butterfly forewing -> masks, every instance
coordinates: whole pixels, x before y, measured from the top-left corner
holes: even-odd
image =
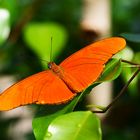
[[[23,80],[12,86],[3,92],[0,97],[0,109],[1,111],[5,110],[9,110],[15,108],[19,106],[33,103],[44,104],[56,104],[68,101],[69,100],[75,96],[69,89],[61,79],[50,71],[51,70],[47,70],[42,72],[41,72],[31,76]]]
[[[119,51],[125,47],[125,40],[122,38],[116,37],[112,37],[114,38],[110,38],[99,41],[92,44],[86,47],[75,53],[63,61],[60,65],[64,70],[66,74],[66,75],[70,75],[75,78],[76,82],[77,80],[77,86],[78,84],[80,85],[76,88],[80,91],[84,89],[99,78],[99,77],[103,70],[104,64],[111,58],[113,54],[115,54]]]

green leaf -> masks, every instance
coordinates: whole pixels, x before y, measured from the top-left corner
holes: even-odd
[[[58,24],[50,22],[45,22],[47,23],[31,23],[26,26],[23,31],[24,35],[24,38],[27,43],[32,50],[37,54],[39,58],[47,61],[51,61],[55,59],[58,56],[65,46],[67,40],[67,36],[68,36],[66,31],[64,27]],[[52,60],[50,60],[51,42],[51,37],[52,39]],[[42,63],[45,68],[47,67],[47,65],[43,63]]]
[[[0,9],[0,46],[3,42],[4,44],[4,42],[8,37],[10,30],[9,22],[10,14],[9,16],[9,11],[5,9]]]
[[[63,115],[56,118],[56,119],[52,121],[48,128],[48,130],[45,135],[44,140],[101,140],[101,130],[100,121],[97,117],[96,115],[89,111],[76,111],[78,112],[74,112]]]
[[[101,76],[97,82],[111,81],[117,78],[120,74],[122,69],[121,66],[121,61],[118,59],[113,59],[115,58],[112,59],[107,63],[103,72]]]
[[[88,87],[81,93],[83,96],[90,93],[90,92],[93,88],[97,86],[101,83],[102,83],[100,80],[99,82],[95,82]]]
[[[125,38],[129,41],[137,43],[140,43],[140,34],[136,34],[128,33],[122,33],[121,36]]]
[[[66,105],[66,103],[63,107],[63,105],[57,106],[59,105],[51,106],[45,106],[41,107],[41,108],[37,113],[32,123],[33,129],[34,134],[37,140],[42,140],[44,137],[50,123],[57,117],[63,114],[73,111],[74,108],[78,102],[81,96],[80,94],[79,96],[75,97],[70,103]]]

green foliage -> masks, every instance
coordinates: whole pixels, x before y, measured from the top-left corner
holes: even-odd
[[[9,11],[5,9],[0,9],[0,46],[3,42],[4,44],[4,42],[8,37],[10,30],[9,20],[10,14],[9,16]]]
[[[137,68],[138,67],[134,65],[134,66],[129,65],[131,64],[124,64],[122,65],[123,67],[122,74],[121,74],[124,81],[127,82],[136,70]],[[137,75],[134,80],[133,80],[128,88],[129,94],[133,97],[138,96],[139,92],[138,89],[139,85],[139,81],[140,77],[139,75]],[[131,58],[131,61],[136,63],[139,64],[140,56],[140,52],[135,53],[135,54],[134,56],[134,52],[132,52],[133,54]],[[127,54],[129,57],[131,54],[129,56],[128,54],[130,53],[126,53],[125,55]],[[122,56],[126,57],[124,55]],[[128,60],[130,59],[125,59]]]
[[[121,68],[121,61],[118,59],[111,59],[107,64],[101,76],[98,81],[98,82],[105,81],[111,81],[116,79],[120,74],[122,69]]]
[[[112,20],[113,26],[112,31],[113,29],[113,34],[117,35],[120,34],[128,32],[133,34],[134,33],[139,33],[140,29],[139,26],[139,22],[140,14],[139,9],[140,1],[138,0],[132,0],[134,1],[128,0],[112,0]]]
[[[91,112],[87,111],[76,111],[78,112],[69,113],[58,117],[52,121],[48,128],[48,132],[47,130],[46,135],[44,139],[45,140],[77,140],[86,140],[84,139],[93,140],[101,140],[101,130],[100,121],[98,117],[96,117],[96,115]]]
[[[67,33],[64,27],[56,23],[49,22],[43,23],[31,23],[27,25],[26,26],[24,29],[24,36],[25,40],[29,46],[38,56],[40,58],[44,60],[49,61],[55,60],[60,53],[64,48],[65,45],[67,41]],[[52,55],[52,60],[50,60],[50,55]],[[52,48],[52,54],[50,54],[51,52],[51,46]],[[48,66],[45,63],[44,67]],[[51,43],[51,39],[52,37],[52,41]],[[51,45],[52,42],[52,47]],[[44,64],[43,62],[42,64]]]
[[[91,118],[93,117],[94,118],[92,122],[91,119],[87,120],[83,119],[84,115],[83,115],[80,114],[82,120],[80,120],[79,113],[75,116],[74,115],[74,119],[71,119],[72,123],[68,120],[70,116],[67,114],[63,119],[63,114],[64,114],[71,112],[72,112],[75,107],[78,103],[78,102],[82,100],[85,95],[90,92],[92,88],[103,82],[110,80],[113,80],[118,77],[121,71],[121,67],[120,60],[116,59],[112,59],[106,66],[106,67],[102,75],[99,80],[91,85],[86,89],[78,96],[74,98],[72,102],[67,105],[63,106],[60,105],[60,108],[58,105],[54,106],[47,106],[42,108],[44,109],[39,110],[37,114],[33,120],[33,128],[36,139],[39,140],[46,139],[46,140],[63,139],[78,140],[78,139],[83,140],[86,138],[90,140],[91,139],[99,140],[101,139],[101,135],[99,121],[94,115],[88,112],[88,114]],[[80,122],[83,123],[83,121],[86,121],[87,127],[88,128],[85,128],[85,124],[81,125],[81,129],[79,131],[78,126],[76,129],[75,125]],[[58,129],[56,133],[52,132],[50,132],[50,128],[54,127],[55,130],[55,124]],[[74,137],[73,136],[75,135],[71,135],[74,131],[78,134]],[[90,132],[84,131],[86,132],[82,132],[86,129]],[[87,113],[85,112],[81,112],[86,114],[85,115],[86,117],[87,115]],[[65,122],[65,126],[65,129],[63,126]],[[67,124],[66,122],[68,122],[71,124]],[[53,110],[51,113],[50,110]],[[64,122],[61,121],[62,119]],[[75,112],[71,113],[73,114]],[[71,137],[69,136],[70,134],[71,136]],[[74,122],[74,126],[73,124]]]
[[[48,107],[47,109],[44,107],[38,112],[36,116],[33,120],[33,128],[35,136],[37,140],[51,140],[55,139],[56,140],[62,139],[75,140],[80,138],[80,140],[87,138],[90,140],[91,139],[100,140],[101,138],[101,128],[99,119],[93,114],[90,112],[74,112],[69,114],[68,112],[72,112],[76,104],[79,100],[81,98],[77,97],[74,100],[66,106],[59,106],[61,107],[56,106]],[[57,133],[52,132],[52,127],[55,129],[56,126],[58,129]],[[78,126],[79,123],[80,127],[75,128]],[[51,109],[53,109],[54,110],[50,112]]]
[[[130,44],[130,46],[128,46],[123,50],[121,56],[122,54],[122,59],[123,59],[134,62],[138,64],[139,64],[140,56],[139,46],[140,40],[140,34],[124,33],[122,33],[121,36],[122,36],[129,42],[128,45]],[[121,75],[123,79],[125,82],[126,83],[130,78],[136,70],[137,68],[137,66],[133,65],[132,66],[129,64],[123,64],[122,67],[122,73]],[[136,76],[129,86],[128,89],[129,93],[133,98],[137,96],[138,96],[139,92],[138,94],[139,90],[138,92],[139,79],[140,75]],[[136,51],[136,49],[139,51],[135,52],[134,53],[134,48]],[[132,45],[135,47],[130,47]]]
[[[136,43],[140,43],[140,34],[136,34],[128,33],[122,33],[121,36],[125,38],[129,41]]]
[[[33,124],[32,122],[33,128],[33,129],[35,136],[37,140],[42,140],[45,136],[46,132],[48,128],[48,127],[53,120],[59,116],[65,114],[69,112],[72,112],[79,99],[79,97],[76,97],[73,101],[66,106],[61,106],[61,105],[59,106],[55,105],[57,106],[52,106],[48,107],[50,106],[44,107],[44,106],[39,109],[34,119],[33,120]]]
[[[53,37],[52,46],[53,50],[52,59],[60,62],[65,58],[81,47],[88,43],[84,33],[91,39],[90,32],[81,26],[82,11],[84,4],[82,0],[56,0],[54,1],[50,0],[24,0],[20,1],[10,0],[0,0],[0,7],[7,11],[10,16],[4,21],[0,19],[0,70],[1,74],[17,74],[21,79],[23,72],[25,77],[33,73],[40,71],[45,68],[46,64],[39,59],[42,59],[48,61],[50,60],[51,37]],[[79,132],[77,136],[78,140],[85,136],[87,137],[83,139],[90,139],[89,137],[96,140],[101,139],[100,126],[98,117],[91,113],[86,111],[80,112],[73,112],[74,108],[83,100],[86,95],[90,93],[91,89],[103,82],[116,80],[114,93],[118,93],[123,84],[123,80],[126,83],[136,69],[127,64],[123,65],[119,60],[113,59],[106,65],[104,70],[98,81],[89,86],[87,89],[73,99],[70,103],[62,105],[45,106],[40,108],[33,120],[33,128],[34,134],[37,140],[48,139],[55,139],[61,137],[60,139],[73,139],[69,136],[73,136],[73,132]],[[129,94],[126,94],[122,101],[118,102],[119,106],[116,110],[112,109],[106,118],[102,128],[103,135],[103,139],[111,140],[126,139],[131,139],[136,140],[140,138],[139,132],[140,128],[139,118],[140,114],[139,109],[140,102],[139,101],[139,77],[137,76],[128,88]],[[112,0],[112,29],[113,36],[120,35],[126,38],[128,47],[122,52],[121,56],[124,59],[139,63],[140,57],[140,34],[140,14],[139,10],[140,0]],[[12,121],[8,122],[5,118],[5,122],[1,117],[1,127],[0,129],[2,133],[0,139],[13,139],[7,136],[8,126]],[[58,130],[55,134],[51,130],[52,127]],[[12,122],[13,125],[20,120],[15,119],[16,121]],[[8,38],[10,27],[12,32]],[[121,72],[121,79],[117,79]],[[80,128],[75,126],[80,123]],[[50,131],[53,135],[50,137]],[[4,34],[6,30],[8,34]],[[132,95],[133,100],[129,95]],[[36,5],[36,1],[39,3]],[[100,109],[100,106],[96,107]],[[82,110],[83,108],[78,109]],[[115,112],[111,113],[115,110]]]

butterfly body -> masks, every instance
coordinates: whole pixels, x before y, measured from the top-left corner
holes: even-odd
[[[76,93],[80,92],[86,88],[98,79],[103,71],[104,65],[112,56],[112,55],[116,53],[124,48],[126,43],[124,39],[122,38],[116,37],[112,37],[114,38],[108,38],[94,43],[84,48],[73,54],[62,62],[60,65],[57,65],[53,62],[48,63],[48,66],[49,70],[46,70],[33,75],[24,79],[10,87],[6,90],[0,95],[0,111],[9,110],[23,105],[35,103],[38,104],[60,104],[70,100],[76,95]]]
[[[74,77],[73,77],[69,74],[65,72],[64,68],[57,65],[53,62],[49,62],[48,65],[49,69],[53,72],[53,74],[59,77],[66,85],[69,89],[70,90],[72,90],[70,91],[74,93],[81,92],[81,90],[78,90],[76,87],[78,86],[75,86],[75,81]]]

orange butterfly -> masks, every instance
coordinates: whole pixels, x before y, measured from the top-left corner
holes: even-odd
[[[63,103],[72,99],[76,94],[76,93],[80,92],[86,88],[99,78],[99,77],[103,70],[104,66],[104,65],[112,56],[125,47],[126,43],[124,39],[122,38],[117,37],[114,37],[106,39],[94,43],[84,48],[73,54],[62,62],[60,65],[57,65],[53,62],[48,63],[49,70],[46,70],[33,75],[17,83],[10,87],[6,90],[0,95],[0,111],[9,110],[23,105],[35,103],[38,104],[56,104]]]

